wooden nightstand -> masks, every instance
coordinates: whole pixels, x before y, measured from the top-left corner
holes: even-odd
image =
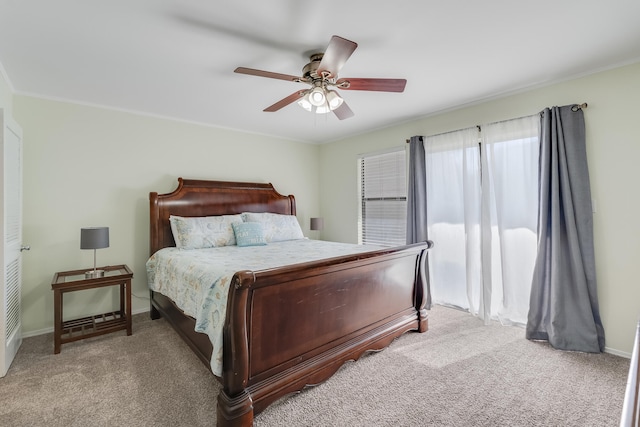
[[[100,335],[126,329],[128,335],[132,335],[131,280],[134,273],[125,265],[101,267],[100,269],[105,271],[104,277],[94,278],[85,278],[86,269],[55,273],[51,286],[54,293],[54,354],[60,353],[62,344]],[[63,321],[63,297],[64,293],[116,285],[120,286],[120,310],[72,320]]]

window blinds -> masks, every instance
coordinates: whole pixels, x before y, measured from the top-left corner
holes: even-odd
[[[361,240],[363,244],[374,244],[386,246],[396,246],[406,244],[406,211],[407,207],[406,154],[404,148],[391,152],[363,156],[360,160],[361,184]]]

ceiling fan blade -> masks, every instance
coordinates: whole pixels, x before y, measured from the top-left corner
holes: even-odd
[[[303,97],[306,91],[302,90],[303,91],[297,91],[268,107],[262,111],[269,112],[273,112],[277,111],[286,106],[294,102]]]
[[[301,77],[290,75],[278,73],[271,72],[249,68],[243,67],[239,67],[234,70],[235,74],[236,73],[251,75],[269,78],[291,81],[295,82],[304,81]]]
[[[341,105],[332,112],[336,115],[337,119],[343,120],[351,117],[355,115],[354,114],[353,112],[346,103],[346,102],[343,101]]]
[[[336,81],[336,86],[344,90],[382,91],[385,92],[403,92],[406,85],[406,79],[393,79],[371,78],[343,78]]]
[[[354,42],[335,35],[331,39],[329,44],[318,67],[317,72],[320,76],[324,73],[331,77],[336,77],[338,73],[345,63],[355,50],[358,45]]]

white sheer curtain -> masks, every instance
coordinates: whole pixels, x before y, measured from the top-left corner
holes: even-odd
[[[479,295],[481,289],[480,204],[481,199],[479,133],[477,127],[424,138],[427,191],[427,214],[428,236],[436,245],[430,252],[430,275],[433,302],[463,308],[477,315]]]
[[[425,151],[427,175],[427,216],[429,237],[436,245],[430,254],[431,289],[434,302],[463,308],[487,321],[492,318],[507,324],[526,324],[531,281],[536,252],[538,135],[539,117],[532,116],[483,126],[481,132],[473,128],[425,138]]]
[[[483,246],[486,250],[483,255],[490,255],[483,263],[483,281],[487,287],[491,289],[491,308],[485,314],[498,319],[504,324],[526,325],[529,306],[531,284],[537,249],[538,173],[539,137],[538,139],[539,115],[526,117],[482,126],[483,204]]]

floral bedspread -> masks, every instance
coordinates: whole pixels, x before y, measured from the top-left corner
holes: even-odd
[[[255,271],[351,254],[373,251],[381,247],[350,244],[305,239],[271,243],[265,246],[250,246],[246,247],[230,246],[202,249],[192,249],[164,248],[154,254],[146,263],[148,285],[151,290],[156,291],[172,299],[180,309],[190,316],[196,319],[196,331],[207,334],[213,345],[213,353],[211,359],[211,367],[214,374],[220,376],[222,372],[222,330],[225,319],[230,282],[235,272],[243,270]]]

